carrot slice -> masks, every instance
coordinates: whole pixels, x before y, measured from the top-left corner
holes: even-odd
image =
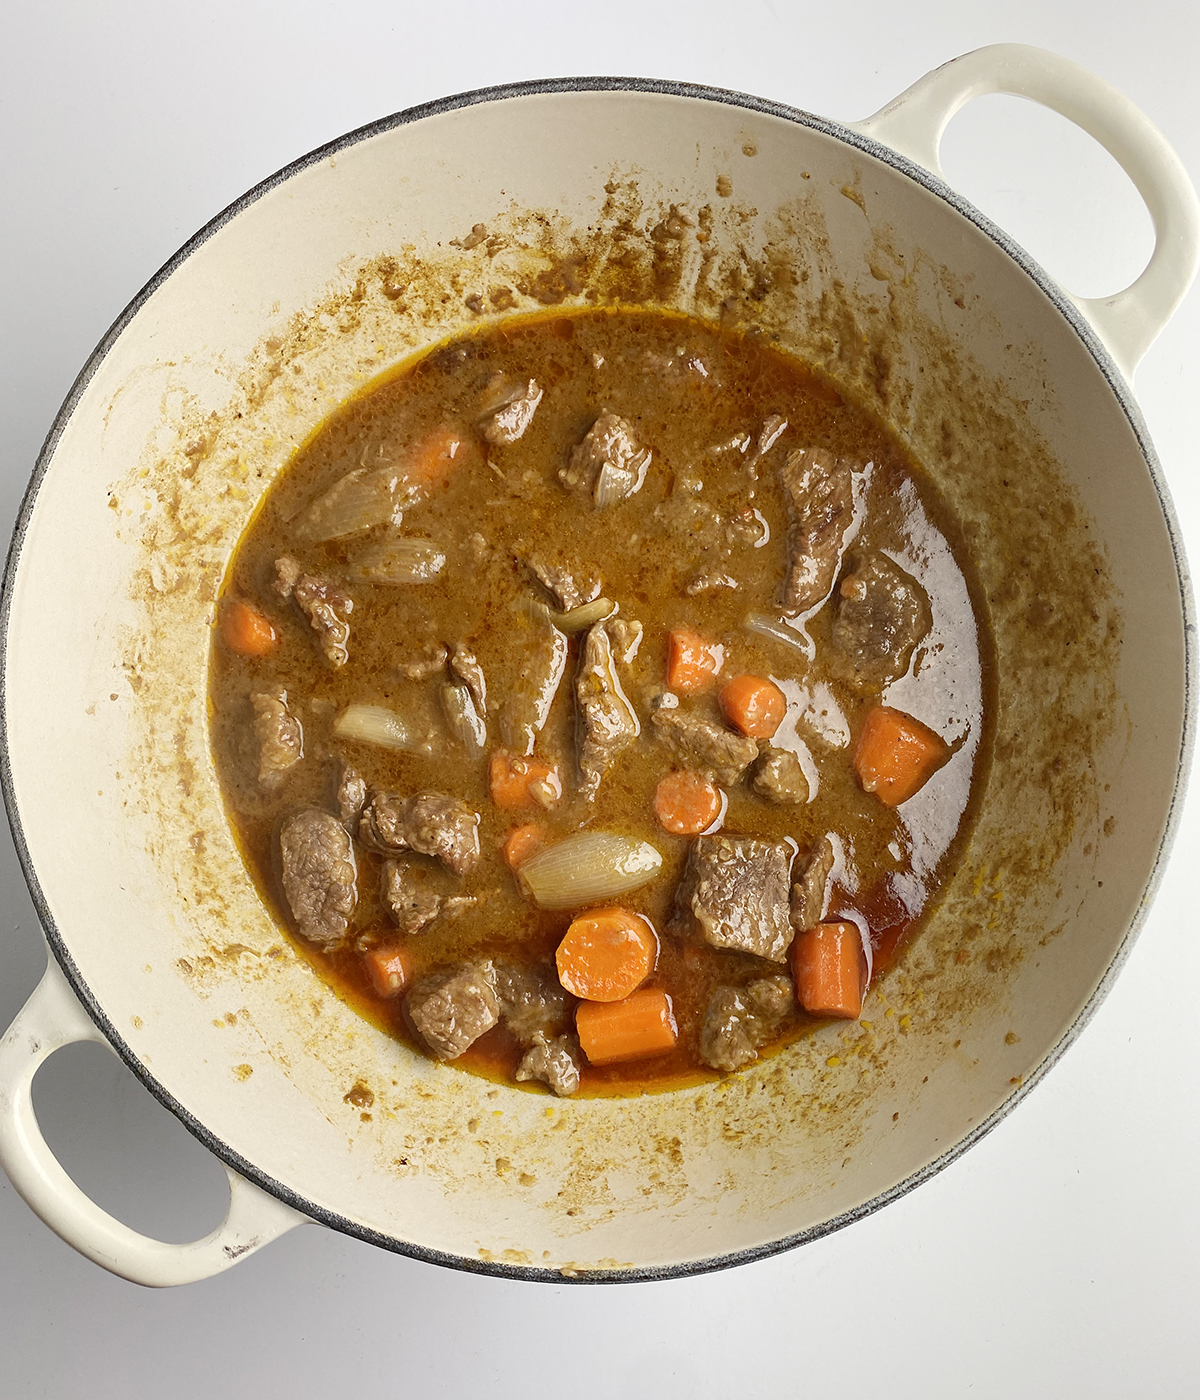
[[[711,688],[715,682],[724,660],[724,648],[687,629],[672,629],[668,636],[667,686],[672,690],[687,694],[698,693]]]
[[[576,1027],[581,1046],[590,1063],[598,1066],[664,1054],[675,1047],[678,1035],[670,995],[657,988],[638,990],[622,1001],[607,1003],[581,1001],[576,1012]]]
[[[510,868],[515,870],[541,848],[545,842],[547,835],[546,829],[542,824],[534,822],[523,824],[513,828],[507,833],[502,846],[503,858]]]
[[[845,921],[818,924],[812,929],[796,935],[791,948],[791,959],[797,999],[810,1015],[856,1019],[861,1014],[866,970],[860,931],[854,923]]]
[[[463,447],[463,438],[448,427],[443,426],[435,430],[412,449],[405,464],[405,476],[410,481],[428,487],[433,487],[447,480],[454,470],[455,462]]]
[[[755,738],[772,738],[786,714],[787,703],[784,694],[772,681],[755,675],[743,674],[733,678],[722,688],[719,698],[721,709],[728,721],[745,735]]]
[[[411,960],[409,954],[397,944],[380,944],[363,953],[364,964],[373,988],[380,997],[391,998],[401,994],[411,979]]]
[[[666,774],[657,785],[653,805],[656,818],[664,829],[676,835],[695,835],[706,831],[717,819],[721,811],[722,801],[719,789],[699,773],[683,770]]]
[[[232,600],[223,607],[220,623],[221,637],[227,647],[239,656],[262,657],[270,653],[277,643],[277,634],[271,622],[262,612],[243,600]]]
[[[854,767],[863,791],[874,793],[886,805],[894,807],[911,798],[950,756],[951,749],[940,736],[911,716],[886,706],[874,706],[867,716],[855,750]]]
[[[652,925],[643,917],[619,906],[587,912],[574,919],[555,954],[560,984],[571,994],[592,1002],[612,1003],[628,998],[653,970],[657,959],[658,941]]]
[[[552,806],[562,794],[561,781],[555,768],[550,764],[535,758],[519,758],[498,750],[492,756],[489,767],[489,777],[492,800],[500,808],[515,808],[536,805],[544,807]]]

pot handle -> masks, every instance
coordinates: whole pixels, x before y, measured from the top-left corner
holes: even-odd
[[[1151,213],[1156,236],[1155,247],[1146,268],[1132,284],[1114,295],[1092,299],[1065,294],[1089,321],[1128,379],[1187,291],[1200,261],[1200,203],[1182,162],[1160,132],[1134,103],[1089,70],[1041,48],[1018,44],[997,44],[966,53],[929,73],[872,116],[850,126],[852,130],[884,143],[944,180],[939,157],[940,142],[948,122],[970,99],[992,93],[1007,93],[1035,100],[1073,121],[1107,149],[1133,181]]]
[[[113,1048],[81,1007],[52,956],[45,975],[0,1042],[0,1165],[33,1211],[68,1244],[107,1270],[144,1286],[163,1287],[196,1281],[216,1274],[308,1219],[227,1168],[231,1201],[224,1221],[207,1237],[185,1244],[166,1243],[140,1234],[103,1210],[76,1185],[51,1151],[40,1130],[32,1103],[32,1084],[39,1066],[55,1051],[71,1043],[91,1041]]]

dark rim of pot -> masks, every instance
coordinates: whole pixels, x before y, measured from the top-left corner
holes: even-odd
[[[52,952],[89,1016],[140,1081],[212,1153],[238,1173],[309,1218],[348,1235],[419,1260],[474,1273],[547,1283],[617,1283],[679,1278],[719,1270],[773,1256],[843,1228],[885,1206],[934,1176],[987,1134],[1038,1083],[1078,1035],[1108,991],[1125,962],[1159,884],[1177,826],[1196,731],[1196,617],[1178,523],[1153,445],[1131,390],[1092,327],[1042,268],[1012,239],[940,179],[892,149],[845,126],[790,106],[727,90],[673,81],[615,77],[580,77],[505,84],[448,97],[381,118],[317,148],[257,184],[205,225],[153,276],[124,309],[85,364],[58,413],[44,443],[21,506],[7,558],[0,601],[0,782],[19,860]],[[228,222],[274,188],[326,158],[395,128],[467,107],[519,98],[575,92],[645,93],[724,104],[787,120],[841,141],[907,175],[969,221],[1017,263],[1070,324],[1104,376],[1133,431],[1157,494],[1175,561],[1185,628],[1185,713],[1176,780],[1162,837],[1136,913],[1121,945],[1094,992],[1056,1044],[998,1108],[942,1154],[887,1191],[813,1228],[741,1250],[667,1266],[585,1271],[569,1276],[558,1271],[476,1260],[403,1241],[364,1226],[309,1201],[240,1156],[167,1092],[135,1055],[85,983],[50,913],[29,854],[15,800],[7,736],[7,643],[13,587],[21,551],[41,485],[62,434],[91,378],[137,312],[178,267]]]

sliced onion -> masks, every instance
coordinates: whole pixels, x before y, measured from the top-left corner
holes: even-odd
[[[301,512],[293,527],[297,538],[311,543],[340,538],[384,524],[399,525],[411,493],[400,471],[389,465],[384,467],[356,469],[345,475]]]
[[[350,562],[351,576],[364,582],[387,584],[408,584],[428,581],[441,573],[446,563],[445,552],[428,539],[403,536],[391,536],[360,551]]]
[[[749,614],[743,624],[747,630],[774,640],[798,651],[808,660],[812,660],[815,654],[815,645],[807,633],[793,628],[768,616],[761,614]]]
[[[341,738],[360,741],[396,751],[415,753],[424,751],[426,744],[424,736],[419,735],[394,711],[382,706],[351,704],[339,715],[333,725],[333,732]]]
[[[647,883],[661,868],[662,858],[656,849],[647,843],[605,832],[580,832],[538,853],[520,867],[519,878],[528,893],[542,909],[564,909],[584,906],[593,902],[622,895]]]

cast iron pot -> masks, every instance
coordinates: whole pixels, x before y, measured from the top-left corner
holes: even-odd
[[[1093,75],[1040,50],[998,45],[946,64],[868,121],[845,127],[769,101],[687,85],[615,79],[552,81],[472,93],[385,119],[317,150],[251,191],[190,241],[130,305],[87,364],[50,433],[20,514],[3,590],[3,791],[18,849],[54,957],[0,1048],[0,1160],[29,1205],[68,1242],[107,1269],[155,1286],[204,1278],[306,1219],[429,1261],[527,1279],[651,1279],[761,1258],[840,1227],[911,1189],[981,1137],[1043,1074],[1083,1025],[1119,968],[1153,892],[1169,843],[1194,729],[1195,620],[1171,506],[1127,379],[1193,277],[1200,217],[1184,170],[1146,118]],[[663,304],[759,329],[821,367],[892,423],[936,479],[971,541],[995,644],[999,695],[991,764],[975,833],[940,905],[903,962],[873,987],[861,1024],[831,1027],[722,1083],[628,1100],[556,1101],[431,1063],[364,1023],[326,988],[261,906],[225,822],[206,735],[206,672],[213,607],[225,564],[257,501],[299,442],[340,401],[390,364],[481,319],[539,306],[619,299]],[[1020,93],[1061,111],[1099,138],[1130,174],[1153,213],[1157,244],[1146,271],[1121,295],[1091,302],[1069,296],[941,180],[936,151],[945,122],[972,95]],[[230,1214],[210,1237],[182,1247],[146,1239],[107,1215],[72,1183],[40,1136],[30,1097],[36,1067],[59,1046],[84,1038],[105,1042],[230,1170]]]

